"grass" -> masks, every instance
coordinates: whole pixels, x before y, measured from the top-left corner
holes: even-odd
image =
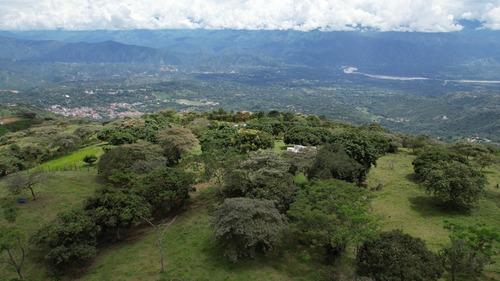
[[[64,172],[55,172],[54,177],[45,184],[35,186],[36,200],[32,200],[29,191],[25,191],[17,197],[8,193],[5,187],[5,181],[0,181],[0,202],[12,201],[17,202],[17,198],[26,198],[27,202],[23,204],[16,203],[20,210],[20,213],[16,221],[16,227],[22,228],[27,238],[36,233],[36,231],[55,218],[57,213],[69,210],[82,204],[85,199],[94,193],[95,188],[101,184],[98,177],[93,173],[73,171],[68,171]],[[27,280],[45,280],[46,270],[44,265],[28,250],[28,254],[23,271]],[[8,266],[4,264],[0,264],[0,280],[6,280],[16,276],[12,266]],[[6,222],[2,219],[0,225]],[[6,254],[4,253],[1,256],[3,259]]]
[[[222,252],[213,242],[213,232],[210,226],[213,201],[208,201],[208,206],[198,209],[191,210],[180,216],[172,227],[168,229],[163,240],[165,252],[165,264],[166,272],[160,274],[160,254],[155,245],[155,237],[152,229],[146,228],[141,230],[141,237],[137,239],[131,239],[111,250],[101,254],[90,267],[86,275],[78,280],[235,280],[317,280],[322,278],[321,265],[312,268],[296,251],[285,251],[252,260],[241,260],[234,264],[230,263],[222,256]]]
[[[93,154],[99,157],[103,152],[102,148],[103,144],[99,144],[93,146],[87,147],[76,151],[68,155],[54,159],[45,163],[36,166],[33,170],[37,170],[52,171],[56,170],[60,171],[69,170],[88,170],[86,171],[94,170],[94,167],[88,167],[90,166],[82,161],[84,157],[89,154]]]
[[[273,151],[278,153],[282,153],[282,152],[286,151],[287,147],[287,145],[282,141],[284,140],[278,140],[280,141],[275,141]]]
[[[18,195],[12,195],[7,191],[6,184],[6,178],[0,179],[0,204],[7,201],[16,202],[20,198],[26,198],[27,202],[23,204],[16,203],[20,210],[19,216],[16,221],[16,227],[20,227],[26,234],[26,238],[36,233],[36,231],[55,218],[58,213],[69,210],[82,204],[85,199],[92,195],[95,189],[102,184],[101,180],[97,175],[94,169],[84,170],[80,171],[64,171],[54,172],[53,177],[43,184],[35,185],[34,189],[37,199],[33,200],[29,191],[27,189]],[[97,145],[77,151],[72,154],[49,161],[37,167],[61,167],[65,165],[72,165],[76,164],[81,166],[84,164],[81,160],[83,156],[92,152],[98,154],[101,149]],[[40,263],[34,255],[31,255],[29,250],[23,271],[29,280],[45,280],[44,276],[47,274],[45,266]],[[2,263],[0,266],[0,280],[5,280],[16,276],[12,266],[8,266]],[[1,218],[0,225],[6,222]],[[5,252],[0,256],[4,259]]]
[[[486,188],[485,194],[474,209],[467,211],[456,211],[443,209],[420,187],[415,179],[411,163],[415,157],[404,151],[396,154],[389,154],[380,158],[377,162],[377,167],[372,168],[367,180],[368,188],[375,188],[381,184],[381,190],[373,192],[372,208],[374,214],[378,216],[381,226],[381,230],[401,229],[406,233],[423,239],[431,250],[437,251],[450,242],[448,237],[449,232],[443,227],[445,219],[467,225],[473,225],[478,222],[482,222],[500,229],[500,190],[494,187],[499,180],[500,170],[499,164],[486,170],[490,182]],[[484,279],[500,280],[500,259],[497,255],[495,264],[486,267]]]

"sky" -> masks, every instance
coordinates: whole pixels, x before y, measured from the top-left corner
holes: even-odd
[[[246,29],[253,30],[264,29],[297,30],[306,31],[318,29],[326,31],[355,30],[369,29],[383,31],[449,32],[461,30],[463,26],[459,23],[462,19],[481,22],[481,28],[500,30],[500,0],[314,0],[96,0],[0,0],[0,30],[49,30],[53,29],[74,30],[93,30],[100,29],[115,30],[138,29],[190,29],[194,28],[215,29]]]

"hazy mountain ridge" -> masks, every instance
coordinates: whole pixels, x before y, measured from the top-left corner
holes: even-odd
[[[91,45],[111,40],[124,44],[116,48],[137,55],[139,45],[156,49],[141,49],[142,60],[149,63],[158,60],[160,52],[158,49],[187,56],[191,64],[197,64],[197,58],[217,57],[222,63],[228,55],[249,55],[255,57],[256,61],[269,58],[289,64],[307,65],[314,67],[330,67],[342,65],[354,65],[373,68],[386,74],[422,75],[423,74],[436,75],[446,67],[456,67],[474,64],[494,66],[500,68],[500,31],[467,31],[451,33],[409,33],[387,32],[335,32],[263,31],[224,30],[131,30],[127,31],[36,31],[9,33],[3,32],[4,36],[37,40],[41,38],[49,38],[71,43],[84,42],[93,43],[86,46],[94,48],[94,52],[101,51],[106,54],[107,45]],[[183,61],[172,59],[165,62],[177,64]],[[126,58],[122,56],[120,62],[127,62]],[[115,56],[115,60],[120,58]]]

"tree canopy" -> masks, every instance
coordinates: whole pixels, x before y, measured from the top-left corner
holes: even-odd
[[[172,127],[170,128],[166,128],[159,131],[156,137],[159,143],[164,150],[164,154],[168,159],[178,163],[182,157],[190,152],[194,149],[200,145],[196,137],[189,129],[178,127]]]
[[[282,234],[286,227],[286,217],[277,210],[274,201],[245,198],[228,198],[215,210],[213,224],[215,239],[221,246],[224,250],[224,255],[232,262],[236,262],[239,258],[246,257],[254,258],[257,253],[271,251],[279,247]]]
[[[295,202],[291,204],[290,209],[287,214],[291,219],[292,228],[297,235],[299,240],[311,245],[323,247],[330,258],[334,258],[343,251],[350,242],[356,244],[367,241],[372,241],[378,237],[375,231],[376,226],[374,218],[368,212],[370,205],[366,195],[366,191],[352,184],[337,180],[330,180],[326,181],[315,181],[298,192]]]
[[[355,263],[355,270],[358,275],[370,277],[377,281],[388,280],[413,281],[419,281],[438,280],[443,270],[438,256],[429,250],[421,239],[413,237],[398,230],[387,232],[380,233],[380,239],[373,241],[364,243],[358,251]]]
[[[194,178],[192,174],[183,171],[168,167],[162,167],[154,170],[138,179],[134,185],[139,195],[140,195],[152,206],[152,214],[156,217],[162,217],[174,211],[178,211],[185,203],[189,196],[189,190],[194,182]]]
[[[257,151],[249,154],[248,159],[240,162],[228,176],[226,181],[228,186],[228,190],[232,193],[232,196],[242,196],[250,198],[259,199],[276,200],[280,209],[284,210],[288,209],[289,205],[293,200],[297,188],[293,182],[293,175],[289,173],[290,165],[277,153],[266,151]]]
[[[432,194],[436,198],[446,204],[452,204],[458,206],[471,207],[479,200],[479,196],[483,193],[487,180],[485,176],[479,171],[469,165],[454,161],[432,166],[433,168],[427,174],[422,184],[428,194]]]

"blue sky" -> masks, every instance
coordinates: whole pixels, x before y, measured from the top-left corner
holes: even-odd
[[[315,29],[326,30],[348,30],[368,28],[384,31],[400,31],[445,32],[461,30],[460,20],[473,20],[481,22],[482,28],[500,30],[500,0],[312,0],[174,0],[0,0],[0,30],[30,30],[51,29],[84,30],[107,29],[111,30],[128,29],[168,29],[191,28],[222,29],[290,29],[307,31]]]

